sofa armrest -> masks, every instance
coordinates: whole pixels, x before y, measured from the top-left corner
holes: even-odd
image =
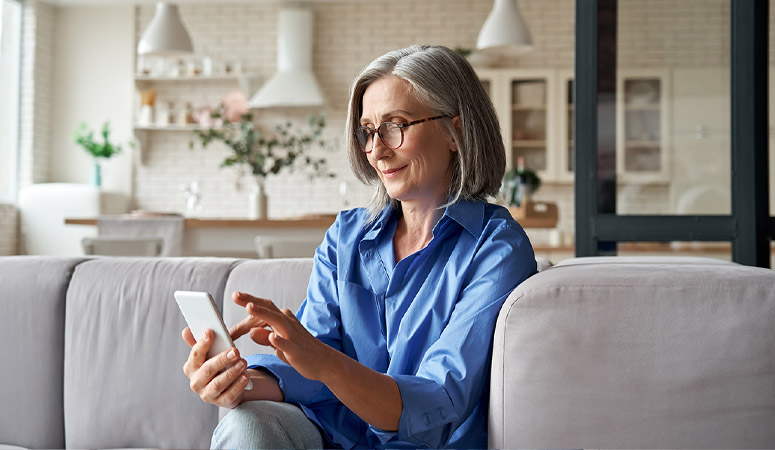
[[[513,292],[504,305],[497,322],[494,341],[489,426],[490,448],[751,448],[775,446],[775,342],[775,271],[713,261],[606,259],[582,258],[565,261],[528,279]]]

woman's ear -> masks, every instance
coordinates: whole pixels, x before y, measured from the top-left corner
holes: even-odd
[[[459,115],[452,117],[452,120],[458,139],[462,140],[463,136],[462,129],[462,122],[461,117]],[[451,151],[456,152],[458,149],[455,140],[451,140],[451,148],[450,146]]]

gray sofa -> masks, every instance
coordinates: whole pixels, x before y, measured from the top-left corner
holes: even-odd
[[[630,448],[738,448],[775,447],[775,272],[704,259],[634,258],[574,258],[542,271],[519,286],[509,297],[498,320],[493,351],[489,421],[491,448]],[[311,266],[310,259],[244,260],[213,258],[70,258],[21,256],[0,258],[0,340],[3,349],[0,376],[0,445],[34,448],[206,448],[219,418],[218,408],[202,403],[190,389],[181,368],[189,352],[179,335],[185,324],[172,297],[173,290],[207,290],[213,294],[228,324],[236,322],[242,313],[228,298],[232,291],[242,290],[273,299],[283,307],[296,308],[304,295]],[[257,346],[243,339],[237,343],[243,353],[255,352]]]

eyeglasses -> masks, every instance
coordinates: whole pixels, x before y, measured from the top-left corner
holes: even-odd
[[[361,149],[367,153],[371,152],[373,148],[373,143],[372,139],[374,134],[378,135],[382,143],[389,148],[394,150],[399,148],[403,143],[403,129],[413,125],[444,118],[450,118],[453,116],[441,115],[417,120],[407,123],[403,123],[385,122],[379,125],[376,130],[365,126],[361,126],[356,129],[354,134],[357,142]]]

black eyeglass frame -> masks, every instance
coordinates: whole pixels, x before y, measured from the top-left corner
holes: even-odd
[[[399,149],[402,145],[404,140],[404,128],[417,124],[444,118],[451,118],[455,116],[447,115],[439,115],[413,121],[407,123],[383,122],[375,129],[364,126],[357,127],[354,133],[356,141],[361,149],[365,153],[370,153],[373,149],[373,140],[372,141],[372,145],[370,150],[366,150],[366,146],[360,144],[358,137],[358,133],[362,130],[366,130],[369,134],[366,139],[367,144],[370,137],[372,140],[375,133],[378,135],[381,142],[387,147],[393,150]],[[385,125],[393,125],[399,129],[401,138],[400,142],[396,147],[392,147],[386,143],[380,131],[379,130]]]

